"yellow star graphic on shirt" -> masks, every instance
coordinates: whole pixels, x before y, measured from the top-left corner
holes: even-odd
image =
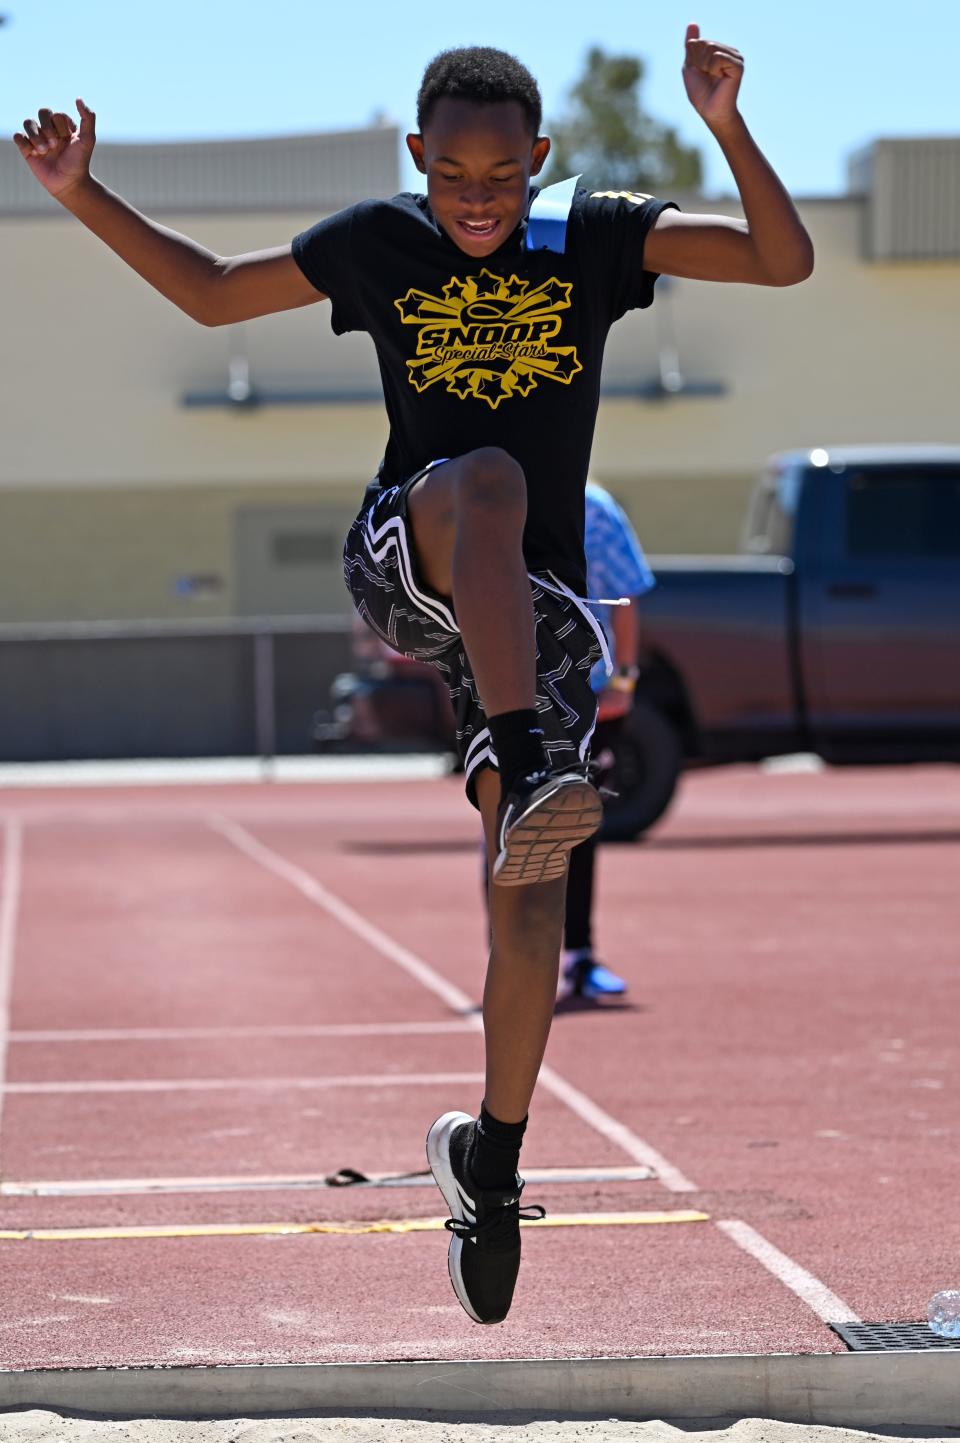
[[[583,369],[573,345],[557,345],[572,303],[573,283],[553,277],[536,285],[512,273],[507,279],[483,266],[478,274],[450,278],[438,296],[413,288],[394,302],[402,325],[417,327],[415,355],[406,361],[411,384],[421,393],[440,383],[457,399],[483,401],[494,409],[515,396],[528,397],[544,380],[568,385]]]

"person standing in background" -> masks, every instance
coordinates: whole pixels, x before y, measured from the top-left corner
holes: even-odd
[[[602,660],[591,673],[591,684],[598,695],[599,713],[592,745],[599,786],[609,779],[613,769],[617,742],[625,719],[631,709],[638,675],[637,659],[640,629],[637,600],[656,584],[639,541],[625,513],[609,493],[593,481],[587,481],[585,497],[585,551],[587,566],[587,596],[592,599],[629,599],[629,604],[594,607],[607,638],[614,669],[609,678]],[[628,984],[595,959],[592,921],[597,841],[596,833],[571,851],[566,900],[563,953],[558,994],[559,1001],[575,996],[593,999],[625,993]]]

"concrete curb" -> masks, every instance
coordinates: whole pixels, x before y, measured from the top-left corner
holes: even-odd
[[[341,1411],[441,1412],[459,1415],[516,1411],[653,1420],[759,1417],[778,1421],[865,1428],[892,1427],[931,1428],[957,1426],[960,1409],[960,1356],[954,1351],[792,1355],[738,1355],[497,1361],[101,1368],[0,1371],[0,1410],[39,1409],[120,1417],[158,1416],[208,1418]]]

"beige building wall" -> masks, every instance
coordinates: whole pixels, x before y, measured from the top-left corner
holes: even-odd
[[[357,501],[382,452],[387,428],[380,402],[263,407],[250,411],[182,406],[186,391],[225,391],[229,350],[245,350],[257,389],[377,394],[379,377],[367,337],[333,338],[326,303],[226,330],[200,328],[174,310],[69,216],[0,216],[0,265],[18,283],[5,294],[0,368],[0,621],[225,615],[235,606],[234,516],[240,505]],[[677,282],[649,311],[629,315],[610,336],[605,376],[609,386],[641,386],[658,374],[658,346],[672,325],[685,378],[724,384],[723,396],[602,402],[592,472],[623,500],[650,552],[735,549],[749,485],[771,452],[787,447],[846,442],[956,441],[956,318],[960,311],[960,261],[872,262],[860,254],[866,201],[853,197],[800,204],[817,249],[817,273],[804,286],[783,290]],[[317,215],[292,212],[163,216],[163,221],[224,255],[284,243]],[[172,582],[184,572],[222,574],[224,589],[199,601],[177,597]]]
[[[236,557],[236,520],[241,508],[268,503],[272,506],[349,506],[354,494],[340,487],[321,488],[283,484],[267,487],[197,485],[188,489],[157,486],[102,489],[19,489],[0,496],[0,621],[8,623],[221,617],[240,614]],[[217,588],[185,599],[176,588],[182,577],[215,578]],[[347,611],[346,592],[338,601],[338,610]],[[327,613],[334,608],[321,604],[317,609]]]

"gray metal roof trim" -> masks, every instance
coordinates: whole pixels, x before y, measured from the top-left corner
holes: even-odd
[[[156,212],[246,212],[283,211],[326,212],[371,196],[395,194],[399,186],[399,131],[392,127],[240,141],[165,142],[152,144],[99,143],[93,169],[105,183],[120,190],[130,201]],[[0,216],[63,216],[62,208],[36,184],[13,145],[0,148]]]

